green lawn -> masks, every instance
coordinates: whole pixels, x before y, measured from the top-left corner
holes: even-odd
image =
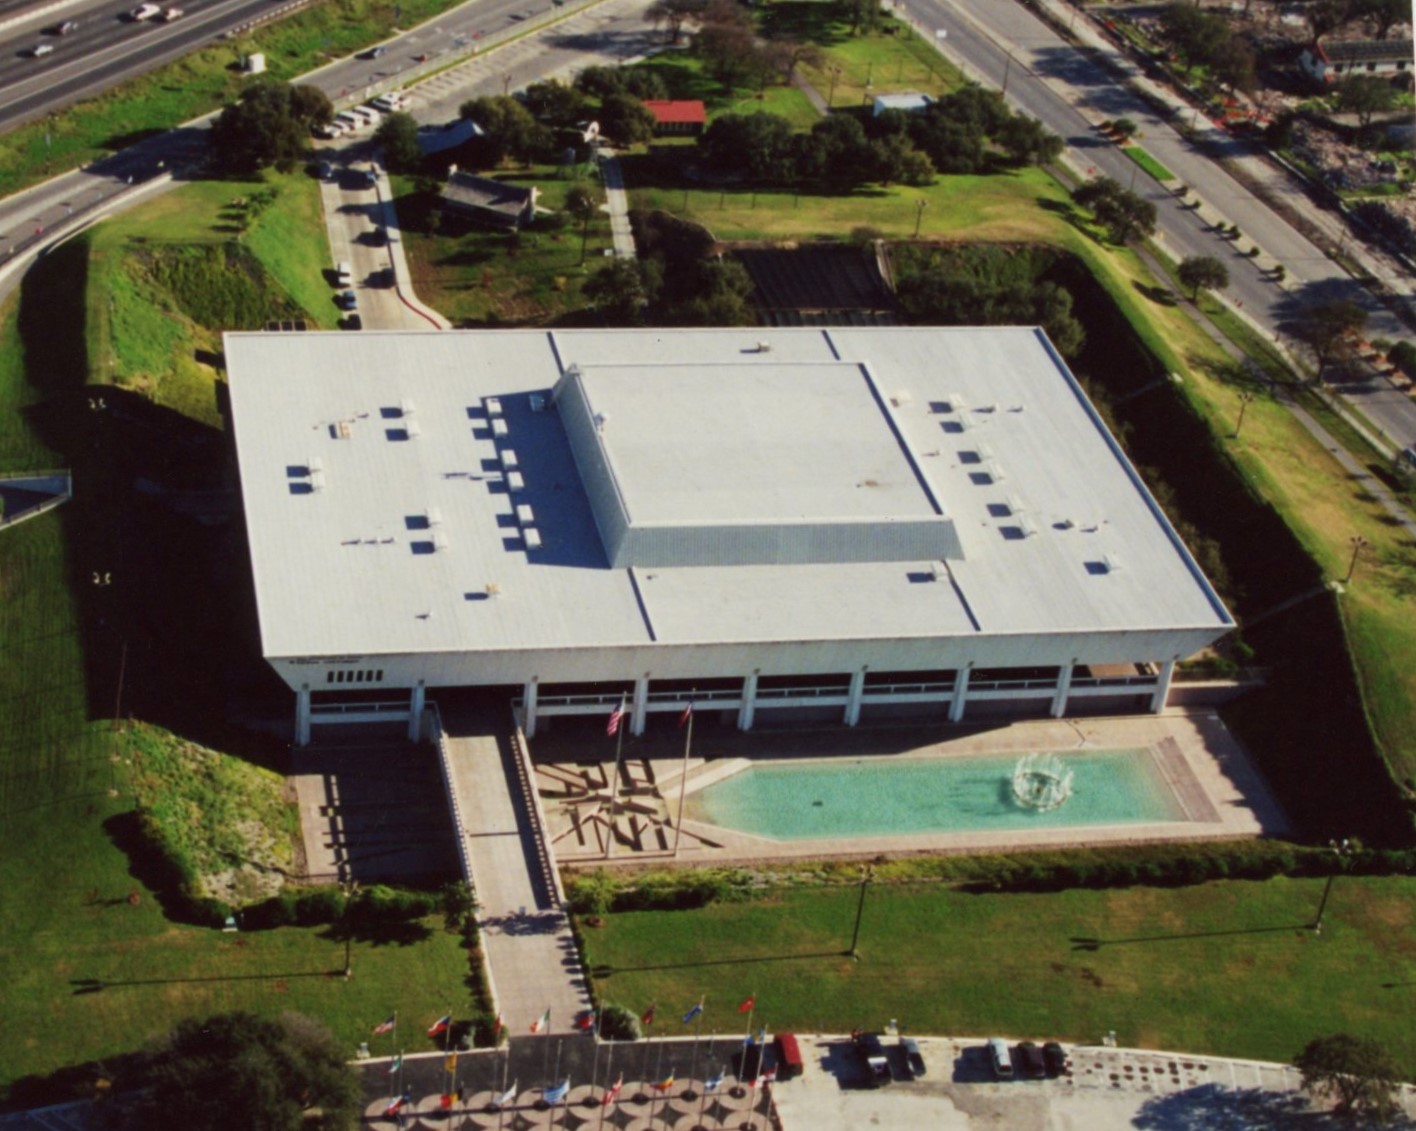
[[[1416,1060],[1416,1033],[1409,1024],[1409,996],[1416,981],[1416,948],[1411,941],[1416,879],[1339,879],[1321,937],[1303,928],[1316,912],[1322,881],[1221,882],[1190,888],[1068,892],[1052,895],[973,895],[936,887],[871,887],[855,963],[846,955],[857,905],[857,887],[780,891],[759,900],[714,905],[700,911],[611,913],[602,927],[586,929],[587,950],[601,1000],[622,1003],[637,1012],[658,1001],[668,1034],[681,1030],[676,1014],[706,995],[705,1032],[742,1032],[735,1005],[755,993],[758,1022],[772,1028],[843,1032],[896,1018],[915,1032],[1096,1041],[1113,1028],[1124,1045],[1287,1060],[1313,1035],[1345,1030],[1381,1039],[1401,1065]]]
[[[602,262],[606,250],[612,246],[608,215],[600,211],[591,219],[582,263],[582,224],[572,219],[562,228],[543,217],[516,237],[452,219],[440,219],[430,233],[431,201],[412,190],[410,179],[395,179],[400,222],[416,294],[457,325],[525,325],[553,323],[584,309],[579,290],[586,275]],[[551,166],[498,175],[499,179],[537,186],[541,191],[537,209],[560,213],[572,181],[559,178]],[[604,202],[598,179],[583,182]]]
[[[92,378],[141,390],[158,403],[210,424],[219,424],[213,388],[218,376],[208,361],[220,350],[221,330],[259,328],[266,317],[299,316],[319,327],[333,327],[335,319],[325,272],[330,260],[317,181],[302,172],[284,176],[269,171],[261,180],[247,182],[207,181],[185,185],[100,225],[80,237],[88,251],[87,348]],[[244,321],[205,321],[201,313],[211,305],[207,295],[172,290],[144,268],[149,257],[168,251],[190,254],[194,248],[224,246],[234,240],[264,271],[251,284],[255,304],[246,303]],[[201,285],[216,290],[238,279],[217,270]],[[252,204],[264,195],[271,199],[263,208]]]
[[[1163,182],[1175,179],[1174,174],[1144,149],[1137,145],[1132,144],[1124,147],[1123,152],[1142,169],[1158,181]]]

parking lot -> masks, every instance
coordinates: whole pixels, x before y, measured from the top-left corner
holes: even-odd
[[[317,159],[328,164],[328,175],[321,177],[321,195],[331,251],[329,273],[331,306],[336,305],[345,289],[354,292],[354,306],[342,310],[341,325],[349,325],[349,314],[357,313],[363,329],[431,329],[429,321],[400,298],[395,277],[395,246],[400,237],[395,212],[386,192],[379,194],[365,145],[335,143],[317,148]],[[352,280],[347,288],[335,285],[334,266],[342,261],[350,264]]]
[[[1001,1081],[995,1078],[985,1043],[977,1039],[919,1038],[926,1074],[904,1081],[897,1070],[892,1081],[871,1088],[860,1049],[849,1037],[797,1035],[805,1068],[799,1078],[774,1086],[773,1092],[783,1127],[788,1131],[861,1127],[927,1127],[935,1131],[1105,1131],[1140,1128],[1175,1129],[1221,1128],[1230,1131],[1322,1126],[1321,1117],[1311,1111],[1295,1069],[1280,1065],[1091,1045],[1065,1047],[1069,1062],[1062,1075]],[[886,1033],[881,1041],[894,1069],[903,1058],[897,1037]],[[1416,1113],[1416,1091],[1407,1088],[1403,1097],[1408,1114]],[[1021,1070],[1015,1041],[1009,1041],[1015,1072]]]

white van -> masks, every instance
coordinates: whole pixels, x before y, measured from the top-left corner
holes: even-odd
[[[1013,1078],[1013,1071],[1011,1059],[1008,1047],[1005,1041],[997,1037],[988,1039],[987,1047],[991,1068],[995,1078],[999,1080],[1008,1080]]]
[[[377,125],[381,118],[379,111],[367,105],[361,105],[348,112],[360,119],[366,124],[370,126]]]
[[[364,119],[350,111],[342,111],[334,116],[333,124],[350,133],[361,128],[366,124]]]
[[[348,262],[342,261],[336,264],[336,285],[342,287],[347,287],[352,285],[352,269]]]

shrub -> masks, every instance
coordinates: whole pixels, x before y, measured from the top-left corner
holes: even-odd
[[[609,1003],[602,1006],[599,1016],[599,1033],[602,1038],[614,1040],[639,1040],[642,1034],[639,1017],[633,1010],[616,1003]]]

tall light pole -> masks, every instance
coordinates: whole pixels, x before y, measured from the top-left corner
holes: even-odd
[[[834,95],[834,91],[842,69],[838,66],[832,66],[830,69],[831,78],[828,95],[828,110],[833,107]]]
[[[1337,858],[1337,866],[1328,876],[1316,915],[1311,928],[1316,935],[1321,933],[1324,915],[1335,879],[1339,870],[1345,870],[1347,862],[1360,846],[1347,838],[1343,838],[1340,842],[1336,840],[1330,840],[1328,845]]]
[[[1352,546],[1352,553],[1348,569],[1343,584],[1350,584],[1353,578],[1360,553],[1368,545],[1368,541],[1360,535],[1354,535],[1349,540]]]
[[[860,884],[858,905],[850,947],[847,954],[854,959],[858,959],[858,942],[863,916],[867,889],[873,878],[874,866],[863,866],[860,873],[861,879]]]
[[[1243,392],[1239,394],[1240,408],[1235,430],[1233,435],[1236,440],[1240,435],[1244,421],[1247,408],[1251,402],[1255,399],[1254,394],[1247,392]]]
[[[1003,79],[1001,91],[1002,95],[1006,96],[1013,57],[1011,49],[1007,54],[1005,65],[1005,73]]]
[[[917,213],[913,236],[914,239],[918,239],[920,232],[923,212],[927,204],[927,200],[920,198],[916,203]]]

